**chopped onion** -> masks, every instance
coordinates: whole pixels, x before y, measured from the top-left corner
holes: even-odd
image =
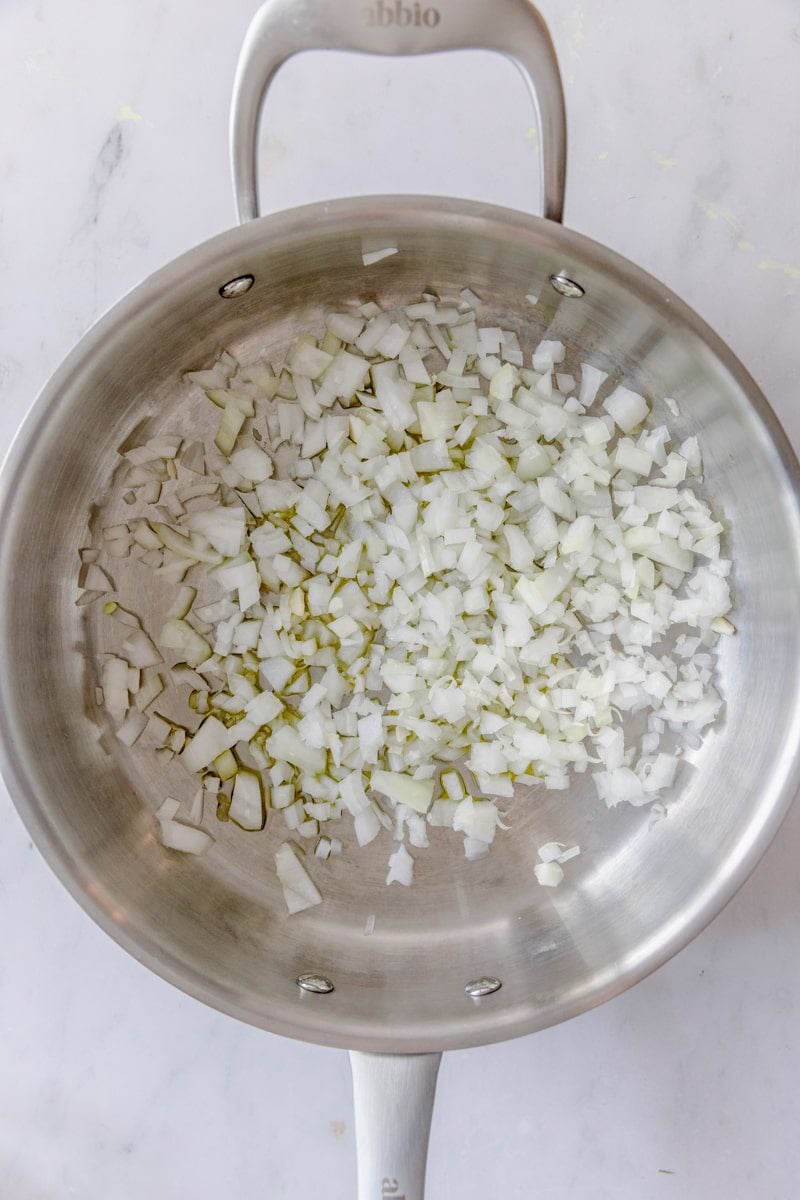
[[[214,842],[210,835],[203,830],[189,826],[177,821],[170,820],[160,822],[160,839],[163,846],[174,850],[199,855],[206,852]]]
[[[620,385],[603,402],[603,408],[611,415],[615,422],[624,433],[629,434],[636,427],[642,423],[649,411],[649,407],[642,396]]]
[[[123,721],[128,708],[129,696],[128,692],[129,672],[129,664],[123,659],[111,655],[103,665],[101,682],[104,698],[104,704],[112,719],[120,725]]]
[[[191,772],[196,773],[201,771],[209,765],[233,744],[231,732],[217,717],[210,715],[205,720],[181,754],[181,762]]]
[[[362,256],[362,261],[364,266],[369,266],[395,254],[398,252],[398,248],[394,246],[388,246],[378,249],[364,249]]]
[[[132,666],[140,669],[159,665],[163,662],[163,658],[151,640],[143,630],[137,629],[123,641],[122,647],[127,659]]]
[[[94,563],[89,563],[81,573],[80,582],[80,586],[89,591],[94,591],[101,593],[113,590],[113,585],[104,570]]]
[[[131,709],[122,724],[116,732],[116,737],[125,745],[130,747],[135,743],[144,731],[148,722],[148,718],[136,709]]]
[[[76,600],[74,604],[78,607],[83,607],[93,603],[104,595],[104,592],[95,590],[88,590],[82,592]]]
[[[564,880],[564,873],[563,869],[558,862],[553,861],[537,863],[534,868],[534,872],[537,880],[541,886],[548,887],[556,887]]]
[[[377,770],[371,773],[371,787],[397,804],[404,804],[418,812],[427,813],[433,798],[434,786],[433,780],[414,780],[402,774]]]
[[[258,830],[263,828],[266,818],[261,781],[258,774],[248,771],[239,771],[236,776],[228,816],[245,830]]]
[[[354,814],[354,830],[359,847],[367,845],[377,837],[381,828],[381,823],[375,810],[371,807]]]
[[[284,843],[277,852],[275,856],[277,876],[282,886],[287,908],[290,914],[301,912],[322,902],[322,896],[296,855],[291,843]]]
[[[218,815],[252,832],[264,827],[268,800],[321,863],[342,850],[326,830],[346,812],[359,846],[395,836],[388,881],[411,882],[414,862],[404,844],[425,848],[430,825],[460,834],[468,861],[486,856],[502,822],[495,799],[569,788],[571,778],[588,770],[605,805],[659,806],[675,786],[683,746],[696,746],[724,705],[715,685],[713,648],[718,636],[732,634],[730,562],[721,555],[725,527],[696,488],[704,468],[696,437],[674,444],[666,427],[653,422],[650,399],[618,383],[607,392],[607,371],[588,363],[568,364],[564,343],[551,334],[531,348],[512,330],[476,324],[481,299],[467,287],[448,302],[426,292],[420,301],[386,312],[374,301],[328,316],[320,329],[297,336],[282,363],[241,364],[225,352],[213,367],[186,376],[219,411],[215,445],[168,433],[124,446],[117,497],[125,502],[129,521],[104,528],[98,546],[81,549],[79,605],[87,605],[115,589],[104,563],[133,554],[132,572],[152,568],[163,625],[152,631],[112,599],[103,608],[127,627],[118,652],[102,657],[100,696],[123,743],[133,745],[146,728],[160,763],[176,758],[200,784],[190,808],[194,826],[202,822],[204,791],[219,795]],[[321,900],[292,845],[285,845],[276,861],[291,912]],[[549,843],[541,847],[535,875],[543,886],[557,886],[580,847]],[[161,821],[168,845],[196,853],[207,845],[171,814]],[[177,723],[145,712],[166,687],[165,709],[187,697],[192,716]],[[363,245],[365,266],[398,251],[395,246]],[[628,714],[642,714],[643,728],[632,741]]]
[[[172,797],[166,797],[159,808],[156,813],[156,817],[159,822],[167,822],[172,820],[178,812],[180,808],[180,802],[176,799]]]
[[[602,384],[608,377],[608,373],[588,363],[581,363],[580,367],[581,373],[581,379],[578,400],[585,409],[592,405]]]
[[[204,803],[204,789],[200,788],[195,791],[189,809],[188,820],[193,826],[198,826],[202,823]]]
[[[414,860],[402,843],[389,858],[389,868],[386,880],[387,885],[397,881],[404,886],[410,886],[413,882]]]

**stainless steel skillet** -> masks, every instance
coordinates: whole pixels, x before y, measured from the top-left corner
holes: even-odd
[[[27,823],[57,873],[105,929],[149,966],[208,1003],[259,1026],[311,1040],[411,1058],[356,1057],[361,1139],[378,1112],[388,1115],[362,1165],[362,1196],[421,1196],[423,1154],[410,1135],[429,1110],[436,1060],[415,1054],[497,1040],[562,1020],[617,993],[666,959],[718,911],[764,850],[795,790],[798,729],[798,501],[796,464],[761,395],[725,346],[672,294],[626,261],[555,223],[485,206],[433,199],[373,198],[321,205],[248,223],[187,254],[139,288],[91,331],[49,384],[13,450],[2,479],[0,558],[8,591],[0,618],[0,699],[5,776]],[[274,818],[263,838],[219,837],[214,853],[200,862],[177,859],[157,845],[150,816],[166,785],[150,763],[99,742],[85,650],[103,646],[101,623],[73,608],[75,567],[90,505],[104,495],[120,441],[142,420],[173,430],[193,411],[181,372],[207,363],[224,345],[243,357],[259,348],[278,353],[294,333],[317,323],[325,310],[358,295],[400,301],[431,285],[446,295],[467,283],[485,299],[485,320],[515,326],[528,346],[547,330],[627,381],[679,400],[682,430],[699,433],[706,458],[708,487],[730,522],[739,634],[724,647],[722,670],[728,716],[682,779],[668,819],[649,832],[641,813],[600,812],[589,788],[535,798],[515,809],[515,829],[484,862],[468,865],[444,843],[419,864],[416,888],[400,895],[384,889],[385,847],[358,854],[328,869],[324,908],[289,921],[269,867],[282,823]],[[357,7],[274,4],[263,10],[245,48],[235,111],[234,131],[252,138],[260,87],[289,53],[318,44],[412,52],[462,45],[490,45],[517,56],[535,77],[543,117],[547,216],[560,216],[564,157],[562,103],[550,44],[531,8],[522,2],[504,5],[437,4],[438,22],[397,24]],[[582,843],[582,869],[574,884],[552,895],[538,888],[530,872],[536,846],[553,837]],[[253,215],[252,141],[238,141],[237,172],[242,216]],[[365,270],[360,260],[364,242],[398,245],[399,254]],[[314,994],[296,987],[302,974],[330,980],[335,991]],[[503,984],[477,1000],[465,995],[466,986],[482,979]],[[219,287],[249,274],[255,284],[226,300]],[[392,1103],[376,1104],[370,1086],[389,1079]],[[166,596],[141,594],[138,611],[157,611]],[[363,935],[367,915],[376,916],[374,934]],[[534,310],[523,299],[530,291],[542,295]]]

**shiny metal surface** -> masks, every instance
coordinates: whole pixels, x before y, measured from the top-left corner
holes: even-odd
[[[298,987],[309,993],[323,995],[327,995],[331,993],[335,990],[333,983],[326,977],[313,974],[303,974],[298,977],[296,981]]]
[[[0,720],[3,773],[31,834],[63,882],[104,929],[151,968],[196,997],[247,1022],[305,1040],[380,1051],[413,1052],[474,1045],[537,1030],[608,999],[662,963],[710,920],[743,881],[777,829],[797,785],[800,726],[800,524],[797,463],[757,387],[724,345],[672,292],[612,252],[551,222],[477,204],[426,198],[378,197],[321,204],[261,219],[225,233],[172,263],[126,297],[86,335],[47,386],[15,443],[0,480],[0,567],[7,591],[0,615]],[[208,364],[224,346],[243,358],[263,353],[276,360],[294,334],[321,326],[325,311],[355,297],[402,303],[429,286],[448,296],[467,284],[483,297],[482,321],[516,328],[528,350],[545,332],[647,394],[674,396],[682,416],[668,419],[677,436],[697,432],[705,456],[707,489],[729,524],[738,635],[725,641],[719,658],[726,717],[680,776],[669,817],[649,830],[646,811],[603,809],[585,777],[566,792],[519,795],[511,807],[513,827],[483,860],[467,864],[456,841],[433,829],[431,851],[419,856],[413,889],[384,887],[386,848],[379,840],[314,870],[326,903],[288,919],[271,856],[286,835],[276,814],[259,835],[219,826],[213,851],[199,861],[161,848],[152,814],[165,795],[190,786],[175,766],[162,771],[149,756],[122,748],[95,707],[96,657],[114,638],[98,607],[76,608],[77,551],[99,527],[124,516],[104,502],[120,444],[135,432],[192,429],[206,419],[181,374]],[[582,846],[571,882],[554,891],[539,887],[533,875],[536,847],[552,839]],[[169,597],[122,560],[110,571],[147,621],[157,620]],[[391,240],[399,253],[366,269],[360,257],[363,237]],[[467,998],[464,984],[485,974],[502,978],[503,988],[486,1002]],[[565,300],[546,284],[559,271],[583,282],[585,297]],[[337,990],[325,996],[304,993],[294,982],[308,972],[330,977]],[[233,303],[218,296],[221,284],[248,271],[255,285]],[[375,914],[374,933],[364,937],[365,919]],[[542,296],[535,309],[523,300],[529,292]]]
[[[350,1056],[353,1081],[356,1144],[358,1164],[358,1200],[423,1200],[428,1146],[432,1113],[441,1054],[407,1055],[364,1054],[352,1051]]]
[[[549,281],[553,288],[561,295],[568,298],[576,299],[582,297],[585,293],[585,289],[576,281],[563,274],[554,274],[550,276]]]
[[[247,33],[237,68],[231,114],[231,161],[238,218],[241,223],[257,217],[260,211],[257,176],[256,149],[263,102],[274,78],[283,63],[299,52],[318,49],[344,50],[383,55],[413,55],[475,48],[493,50],[509,57],[521,71],[538,116],[540,137],[541,211],[547,219],[562,221],[566,171],[566,115],[559,67],[551,37],[541,16],[530,0],[439,0],[430,4],[404,0],[377,0],[371,5],[362,0],[268,0],[255,14]]]
[[[228,281],[219,288],[219,293],[222,298],[227,299],[233,299],[245,294],[253,286],[254,278],[251,274],[247,274]]]
[[[492,977],[483,977],[466,983],[464,990],[466,995],[472,999],[479,999],[493,994],[500,990],[502,983],[499,979]]]

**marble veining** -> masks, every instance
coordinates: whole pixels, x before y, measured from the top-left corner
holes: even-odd
[[[797,1079],[800,1068],[800,811],[796,808],[753,877],[710,929],[657,974],[612,1004],[532,1038],[446,1057],[440,1079],[429,1166],[430,1197],[618,1200],[795,1200],[800,1174]],[[50,875],[0,788],[0,1200],[135,1200],[251,1196],[350,1200],[356,1184],[347,1056],[265,1035],[210,1012],[148,973],[95,928]],[[4,450],[37,391],[87,326],[128,288],[169,259],[233,222],[225,136],[230,87],[240,41],[258,0],[225,3],[13,0],[0,8],[0,446]],[[631,0],[543,0],[564,72],[571,136],[567,223],[629,256],[677,290],[726,338],[763,387],[799,447],[797,349],[800,326],[800,159],[800,14],[788,0],[755,7],[743,0],[644,6]],[[537,137],[521,83],[504,61],[475,51],[455,59],[389,63],[313,53],[290,63],[276,83],[263,136],[262,183],[269,210],[331,195],[375,191],[441,191],[527,208],[535,202]]]

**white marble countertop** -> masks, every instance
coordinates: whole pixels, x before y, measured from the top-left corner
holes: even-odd
[[[429,1167],[430,1197],[532,1197],[592,1200],[794,1200],[800,1176],[797,1075],[800,1071],[800,808],[796,807],[754,876],[711,928],[655,976],[606,1007],[534,1038],[446,1057],[440,1080]],[[80,911],[45,867],[0,787],[0,1195],[5,1200],[131,1200],[261,1196],[345,1200],[355,1193],[349,1068],[345,1054],[292,1043],[236,1024],[177,992],[126,956]],[[0,446],[3,450],[43,382],[96,316],[154,268],[233,222],[226,140],[228,98],[240,40],[258,0],[199,5],[193,0],[7,0],[0,10]],[[567,223],[631,257],[679,292],[726,338],[760,383],[799,447],[800,417],[797,346],[800,339],[800,13],[794,0],[704,0],[642,5],[631,0],[543,0],[565,74],[571,135]],[[274,88],[262,167],[268,208],[363,191],[442,191],[527,207],[535,196],[533,123],[518,76],[500,59],[475,53],[445,60],[390,62],[315,55],[290,63]]]

